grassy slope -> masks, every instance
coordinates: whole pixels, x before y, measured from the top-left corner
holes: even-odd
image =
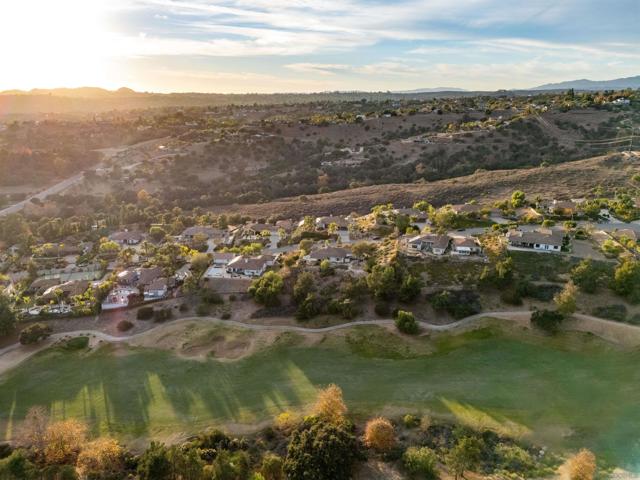
[[[111,346],[90,354],[56,351],[45,352],[0,379],[0,426],[3,436],[9,435],[12,421],[19,421],[32,404],[50,405],[55,416],[79,416],[93,423],[95,430],[124,437],[164,436],[197,430],[216,422],[252,422],[269,417],[282,410],[298,407],[312,401],[316,387],[335,381],[344,389],[346,400],[354,412],[365,415],[387,406],[455,415],[462,419],[514,432],[534,431],[536,440],[557,447],[589,446],[608,459],[627,466],[640,456],[637,427],[640,423],[640,384],[639,353],[616,351],[591,337],[566,336],[558,339],[502,334],[486,329],[461,335],[428,340],[413,340],[410,344],[376,329],[357,329],[351,333],[348,341],[330,336],[322,347],[303,348],[290,341],[238,362],[198,361],[179,359],[167,352],[143,349],[114,352]]]
[[[216,210],[246,214],[257,218],[268,217],[274,213],[284,218],[300,218],[305,215],[344,214],[368,212],[373,205],[391,203],[397,206],[411,206],[415,201],[426,199],[438,206],[450,203],[458,203],[481,199],[485,203],[509,197],[514,190],[523,190],[531,200],[539,195],[543,198],[575,198],[584,197],[595,187],[614,188],[625,184],[637,171],[637,161],[605,156],[548,166],[526,169],[480,171],[471,175],[426,183],[377,185],[308,196],[306,202],[296,198],[287,198],[266,203],[220,207]]]

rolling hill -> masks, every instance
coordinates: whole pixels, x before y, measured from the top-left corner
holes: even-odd
[[[613,90],[630,88],[635,89],[640,88],[640,75],[637,76],[599,81],[585,79],[573,80],[555,83],[545,84],[534,88],[531,90],[562,90],[566,89],[583,90]]]

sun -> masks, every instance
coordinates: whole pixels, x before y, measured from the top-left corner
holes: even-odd
[[[96,85],[106,86],[113,81],[108,58],[109,35],[106,29],[107,2],[102,0],[5,0],[0,3],[0,89],[46,87]]]

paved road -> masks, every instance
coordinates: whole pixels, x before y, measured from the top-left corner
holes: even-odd
[[[84,174],[85,173],[81,172],[52,186],[17,203],[0,210],[0,217],[19,212],[33,199],[43,200],[52,195],[58,194],[71,187],[83,180]],[[134,145],[126,147],[113,149],[112,155],[123,150],[135,150],[139,148],[165,139],[155,139],[138,143]],[[174,155],[172,154],[160,154],[148,160],[155,160]],[[142,162],[135,162],[124,166],[124,168],[130,169],[135,167]],[[103,164],[101,163],[95,167],[98,168]],[[110,149],[103,149],[105,152]]]
[[[23,209],[31,200],[36,198],[40,200],[43,200],[49,196],[60,193],[65,190],[78,183],[83,179],[83,173],[79,173],[56,184],[22,201],[0,210],[0,216],[5,216],[14,213],[16,213]]]
[[[250,324],[238,321],[217,319],[210,317],[189,317],[154,327],[146,331],[137,334],[120,336],[113,336],[97,330],[79,330],[55,333],[46,340],[36,345],[24,346],[19,343],[0,349],[0,374],[14,367],[60,340],[78,337],[87,336],[110,343],[125,343],[142,337],[155,330],[165,328],[177,324],[196,320],[259,331],[295,332],[304,333],[324,333],[364,325],[390,326],[394,324],[394,320],[362,320],[326,327],[312,328],[289,325],[272,325]],[[441,332],[454,330],[471,324],[483,318],[490,317],[516,321],[528,321],[531,315],[531,311],[523,310],[514,311],[484,312],[447,324],[441,325],[419,322],[423,330]],[[611,341],[602,331],[608,326],[614,326],[620,329],[625,329],[640,337],[640,326],[631,325],[582,314],[573,314],[576,319],[590,322],[591,326],[586,329]]]

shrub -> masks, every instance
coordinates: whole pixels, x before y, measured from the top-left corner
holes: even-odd
[[[21,331],[19,338],[20,344],[27,345],[36,343],[47,338],[51,335],[52,331],[51,327],[43,323],[37,323],[30,325]]]
[[[169,308],[160,308],[162,309],[158,309],[154,310],[154,322],[163,322],[171,318],[172,318],[173,314],[172,310]]]
[[[418,333],[419,327],[417,322],[414,317],[413,313],[400,310],[397,313],[395,320],[395,324],[398,330],[403,333],[412,335]]]
[[[368,421],[365,427],[364,442],[366,446],[380,452],[388,452],[393,449],[396,444],[396,440],[395,429],[389,420],[385,418],[379,417]]]
[[[406,414],[403,418],[403,424],[404,424],[406,428],[414,428],[420,425],[420,418],[414,415],[410,414]]]
[[[595,316],[613,320],[621,322],[624,322],[627,316],[627,309],[625,305],[621,304],[614,304],[612,305],[605,305],[599,306],[594,309],[593,314]]]
[[[204,303],[200,303],[196,308],[196,314],[200,316],[205,316],[209,314],[210,312],[210,306]]]
[[[596,469],[596,459],[594,454],[588,450],[583,449],[567,461],[566,467],[569,480],[593,480]]]
[[[231,318],[231,312],[227,310],[223,311],[220,318],[224,320],[227,320]]]
[[[375,307],[374,305],[374,310],[377,315],[381,317],[387,317],[389,314],[391,309],[389,303],[381,301],[382,302],[376,302]]]
[[[427,447],[409,447],[404,453],[402,458],[405,469],[411,474],[417,477],[425,479],[433,479],[437,478],[436,466],[437,458],[434,451]]]
[[[331,384],[318,393],[316,402],[313,408],[313,413],[325,421],[330,423],[339,424],[343,423],[346,415],[347,409],[343,399],[342,390],[336,384]]]
[[[260,471],[265,480],[283,480],[283,461],[281,457],[277,455],[273,454],[268,454],[263,458],[262,465]]]
[[[138,309],[136,314],[136,318],[140,320],[148,320],[152,318],[154,314],[154,310],[153,307],[149,306],[143,306]]]
[[[556,311],[546,310],[535,310],[531,316],[531,322],[534,326],[551,334],[557,333],[560,325],[564,319],[564,316],[560,313]]]
[[[516,288],[507,288],[501,292],[500,297],[501,301],[506,304],[515,306],[522,305],[523,302],[519,292]]]
[[[133,323],[127,320],[123,320],[118,323],[116,327],[118,331],[123,332],[130,330],[134,326]]]
[[[249,292],[257,302],[266,306],[275,306],[279,304],[279,295],[284,287],[284,282],[282,278],[277,272],[269,271],[260,278],[253,281],[249,288]]]
[[[61,347],[68,351],[74,351],[83,350],[89,347],[89,337],[81,336],[70,339]]]
[[[189,311],[189,305],[186,303],[181,303],[179,307],[179,311],[182,313]]]
[[[218,305],[224,303],[222,296],[218,293],[212,290],[208,289],[203,289],[201,296],[203,302],[210,305]]]
[[[352,471],[355,461],[358,457],[357,439],[342,425],[336,425],[324,422],[317,422],[293,433],[287,450],[287,454],[284,465],[284,471],[288,480],[348,480],[352,478]]]
[[[503,469],[512,472],[523,473],[531,469],[535,466],[535,461],[527,451],[516,445],[509,445],[501,443],[497,445],[495,451],[499,458],[499,463]]]

